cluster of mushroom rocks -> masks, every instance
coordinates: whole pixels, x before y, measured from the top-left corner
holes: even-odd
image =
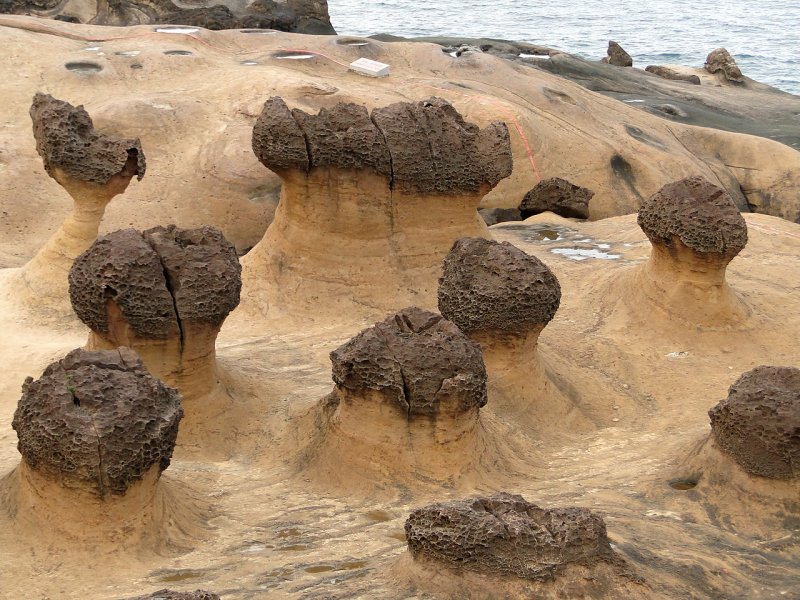
[[[584,508],[565,508],[543,509],[517,495],[498,493],[491,496],[433,504],[413,511],[404,525],[410,552],[415,561],[436,563],[457,572],[470,571],[491,575],[516,577],[521,579],[543,581],[552,579],[569,565],[591,566],[600,562],[613,562],[617,560],[610,545],[602,518]]]
[[[789,367],[761,366],[743,374],[730,388],[728,396],[709,411],[713,438],[718,447],[750,475],[777,480],[790,480],[800,478],[800,369]]]
[[[170,463],[183,410],[178,392],[151,376],[135,352],[127,348],[111,351],[95,351],[75,350],[48,366],[39,380],[27,379],[12,422],[19,438],[18,447],[24,463],[32,472],[73,489],[87,490],[97,496],[124,495],[130,486],[155,467],[160,474]]]

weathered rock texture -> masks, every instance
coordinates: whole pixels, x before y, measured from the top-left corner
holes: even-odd
[[[704,67],[710,73],[714,74],[721,71],[726,80],[736,83],[742,83],[745,81],[742,73],[731,54],[724,48],[717,48],[710,53],[707,58]]]
[[[389,402],[396,405],[411,417],[419,415],[436,415],[443,398],[460,398],[458,405],[461,412],[486,405],[486,374],[479,347],[465,336],[453,323],[434,313],[412,307],[403,310],[359,334],[331,354],[333,380],[338,387],[353,392],[377,391]]]
[[[482,129],[466,121],[448,102],[437,98],[411,103],[396,103],[369,111],[361,105],[339,103],[312,116],[296,109],[291,111],[280,97],[268,99],[253,130],[252,147],[259,160],[282,178],[282,197],[273,221],[264,238],[243,261],[251,299],[259,311],[271,310],[315,320],[331,313],[352,313],[355,317],[378,318],[402,304],[432,306],[440,263],[455,239],[466,235],[489,236],[476,211],[482,197],[512,171],[510,136],[504,123],[493,122]]]
[[[564,567],[575,564],[589,566],[614,559],[602,518],[586,509],[578,508],[543,509],[517,495],[499,493],[488,497],[479,497],[461,501],[435,504],[413,511],[405,523],[405,530],[411,554],[416,561],[435,561],[455,571],[474,571],[486,574],[517,577],[530,580],[547,580],[557,576]]]
[[[622,67],[633,67],[633,59],[620,45],[620,44],[614,41],[609,41],[607,52],[607,57],[602,58],[602,62],[615,66]]]
[[[223,0],[219,4],[212,0],[193,2],[188,6],[183,3],[176,4],[169,0],[135,0],[131,2],[109,3],[102,8],[89,1],[61,2],[57,0],[1,0],[0,13],[31,14],[50,17],[68,22],[123,26],[153,24],[171,24],[190,25],[214,30],[250,28],[257,29],[274,29],[291,32],[313,34],[336,34],[330,22],[326,0],[287,0],[280,2],[272,0],[247,0],[239,3]]]
[[[730,387],[728,396],[709,411],[713,436],[721,449],[730,456],[749,474],[772,479],[790,479],[800,477],[800,368],[760,366],[744,374]]]
[[[179,592],[166,589],[162,589],[149,595],[133,598],[130,600],[220,600],[220,596],[214,593],[202,590],[196,590],[193,592]]]
[[[589,203],[594,194],[591,190],[573,184],[563,179],[557,177],[540,181],[525,196],[519,207],[523,219],[536,214],[549,211],[564,217],[585,219],[589,217]]]
[[[52,479],[67,482],[72,486],[91,489],[99,496],[124,494],[131,484],[139,480],[156,464],[161,472],[169,465],[183,412],[178,392],[151,376],[135,353],[126,347],[115,351],[90,352],[76,349],[59,361],[51,364],[39,380],[27,379],[12,424],[19,438],[18,448],[29,468]]]
[[[500,243],[480,238],[463,238],[456,242],[444,261],[443,274],[439,281],[438,302],[441,313],[468,335],[479,331],[523,334],[534,329],[540,329],[552,320],[560,304],[561,290],[557,278],[544,263],[507,242]]]
[[[520,211],[516,208],[487,208],[479,210],[479,214],[486,224],[489,226],[499,223],[513,221],[518,221],[522,220]]]
[[[668,67],[659,65],[649,65],[644,70],[648,72],[668,80],[683,81],[696,85],[700,85],[701,83],[699,76],[691,74],[681,73]]]
[[[207,389],[214,378],[214,341],[223,321],[238,304],[241,290],[241,270],[235,248],[213,227],[185,230],[170,226],[153,228],[142,233],[132,229],[118,231],[100,238],[74,262],[69,278],[71,301],[76,314],[92,331],[90,346],[102,347],[131,346],[139,352],[150,369],[189,396],[188,387]]]

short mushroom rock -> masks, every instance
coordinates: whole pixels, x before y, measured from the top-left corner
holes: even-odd
[[[540,331],[554,316],[560,304],[561,290],[557,278],[544,263],[507,242],[500,243],[480,238],[462,238],[455,243],[444,261],[443,274],[439,283],[438,300],[441,313],[469,335],[478,332],[493,332],[523,335],[532,330]]]
[[[196,590],[192,592],[179,592],[166,589],[162,589],[149,595],[133,598],[130,600],[220,600],[220,596],[214,593],[203,590]]]
[[[75,350],[49,366],[38,380],[27,378],[12,424],[19,438],[18,448],[27,466],[34,472],[76,488],[85,488],[102,497],[110,494],[123,495],[134,482],[142,479],[149,470],[156,467],[160,473],[169,465],[183,412],[178,392],[157,380],[147,371],[136,353],[126,347],[115,351],[91,351]]]
[[[615,66],[624,67],[633,67],[633,58],[615,41],[608,41],[607,57],[602,58],[602,62]]]
[[[589,203],[595,193],[586,188],[575,185],[566,180],[559,178],[551,178],[541,181],[527,193],[519,206],[520,213],[524,219],[536,214],[549,211],[567,218],[589,219]]]
[[[457,572],[468,571],[540,581],[552,579],[568,565],[591,566],[599,562],[612,562],[614,557],[602,518],[586,509],[580,508],[543,509],[517,495],[499,493],[488,497],[478,497],[462,501],[433,504],[413,511],[405,523],[405,530],[410,552],[415,561],[429,561],[438,563]]]
[[[724,48],[717,48],[710,53],[707,58],[704,67],[708,72],[714,74],[721,71],[726,80],[736,83],[742,83],[746,80],[731,54]]]
[[[713,436],[720,449],[734,459],[739,466],[751,475],[773,479],[791,479],[800,477],[800,369],[788,367],[760,366],[744,374],[730,387],[728,396],[709,411]]]

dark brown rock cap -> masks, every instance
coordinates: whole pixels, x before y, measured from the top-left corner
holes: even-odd
[[[665,79],[679,81],[684,81],[696,85],[701,85],[701,80],[697,75],[681,73],[669,67],[658,65],[649,65],[644,70]]]
[[[143,178],[146,168],[146,163],[139,139],[123,139],[99,133],[94,128],[92,120],[82,106],[77,107],[46,94],[36,93],[30,111],[37,151],[43,160],[46,171],[52,178],[55,168],[59,168],[75,179],[89,183],[105,185],[116,175]]]
[[[464,570],[503,576],[513,576],[531,580],[545,580],[553,578],[567,565],[576,564],[588,566],[613,559],[613,554],[602,518],[585,508],[567,508],[543,509],[519,496],[506,493],[498,493],[491,496],[434,504],[414,510],[404,524],[409,548],[413,558],[436,561],[456,571]]]
[[[124,347],[117,350],[91,352],[80,349],[74,350],[60,360],[49,365],[38,380],[27,378],[12,423],[19,439],[18,448],[28,466],[57,480],[68,479],[90,486],[100,497],[110,494],[122,495],[155,464],[161,472],[169,465],[183,412],[179,393],[151,376],[135,352]]]
[[[132,229],[120,230],[97,239],[94,244],[75,260],[69,274],[69,287],[72,306],[79,318],[94,331],[109,334],[108,301],[113,301],[132,330],[142,338],[164,338],[178,334],[184,323],[202,323],[218,327],[239,303],[241,287],[241,268],[235,248],[220,231],[212,227],[184,230],[171,226],[153,228],[142,233]]]
[[[196,590],[192,592],[180,592],[167,589],[161,589],[149,595],[143,596],[139,596],[129,600],[220,600],[220,596],[214,593],[203,590]]]
[[[436,415],[443,400],[455,397],[460,399],[459,409],[463,412],[486,405],[486,373],[480,349],[452,323],[441,316],[415,307],[410,307],[365,330],[331,353],[333,379],[338,387],[356,392],[370,390],[378,391],[407,414],[409,418],[418,415]]]
[[[742,83],[745,81],[742,73],[732,56],[726,48],[717,48],[710,53],[707,57],[704,67],[707,71],[713,74],[722,71],[727,80],[737,83]]]
[[[549,323],[553,318],[560,304],[561,290],[557,278],[543,262],[507,242],[498,242],[481,238],[462,238],[455,242],[443,263],[443,274],[439,281],[438,304],[440,312],[467,334],[479,331],[500,331],[520,334]]]
[[[667,184],[643,203],[638,214],[638,224],[653,244],[671,247],[676,237],[687,247],[700,254],[716,254],[732,259],[745,247],[748,238],[747,226],[729,193],[700,176],[693,176]]]
[[[789,367],[760,366],[745,373],[730,387],[728,396],[709,411],[713,436],[721,449],[730,456],[749,474],[772,479],[791,479],[800,477],[800,369]]]
[[[527,193],[519,206],[523,220],[533,215],[549,211],[567,218],[589,219],[588,205],[595,193],[591,190],[571,183],[564,179],[556,177],[540,181]]]
[[[602,59],[602,62],[621,67],[633,67],[633,59],[622,47],[617,41],[609,41],[607,52],[607,56]]]
[[[254,127],[252,145],[254,153],[266,167],[275,171],[294,170],[308,172],[315,168],[330,167],[357,170],[369,170],[388,178],[390,187],[409,193],[453,194],[486,192],[511,173],[513,162],[508,129],[504,123],[495,122],[482,129],[466,121],[447,101],[437,98],[412,103],[402,102],[373,110],[371,116],[365,107],[349,103],[341,103],[329,109],[324,108],[316,115],[310,115],[298,109],[290,110],[282,98],[272,97],[266,103]]]

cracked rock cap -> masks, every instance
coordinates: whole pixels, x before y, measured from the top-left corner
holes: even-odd
[[[443,263],[443,274],[439,281],[438,304],[440,312],[467,334],[479,331],[497,331],[521,333],[550,323],[560,305],[561,291],[557,278],[544,263],[507,242],[498,242],[481,238],[463,238],[456,241]]]
[[[695,176],[667,184],[645,201],[638,213],[638,224],[653,244],[672,246],[674,238],[678,238],[684,245],[700,254],[713,254],[733,258],[745,247],[748,237],[746,224],[729,194],[700,176]]]
[[[760,366],[744,374],[730,387],[728,396],[709,411],[713,436],[721,449],[735,460],[744,470],[753,475],[774,479],[790,479],[800,477],[800,369],[788,367]]]
[[[298,109],[290,110],[280,97],[272,97],[266,102],[254,128],[252,144],[256,156],[266,167],[276,171],[292,169],[306,172],[317,167],[334,167],[357,170],[366,169],[387,177],[392,187],[410,193],[428,193],[447,194],[484,192],[512,173],[512,158],[509,134],[505,123],[495,122],[482,129],[466,121],[447,101],[437,98],[414,103],[403,102],[376,109],[370,115],[366,108],[355,104],[341,103],[316,115],[310,115]]]
[[[575,185],[566,180],[559,178],[552,178],[538,182],[525,196],[519,207],[520,212],[523,219],[544,212],[549,211],[567,218],[587,219],[589,215],[588,205],[594,194],[593,190]]]
[[[46,94],[36,93],[30,111],[37,151],[43,160],[46,171],[52,178],[55,169],[59,168],[75,179],[89,183],[105,185],[116,175],[143,178],[146,168],[145,158],[139,139],[127,139],[106,135],[95,131],[91,118],[81,105],[77,107]]]
[[[179,393],[150,375],[135,352],[126,347],[117,350],[92,352],[76,349],[48,367],[37,381],[27,377],[12,424],[18,435],[18,448],[29,468],[57,479],[69,479],[91,487],[100,497],[110,493],[121,495],[156,464],[161,472],[169,465],[183,412]]]
[[[568,564],[591,565],[601,561],[610,561],[613,555],[602,518],[586,509],[580,508],[543,509],[517,495],[499,493],[488,497],[478,497],[461,501],[434,504],[414,510],[404,524],[410,552],[415,559],[436,561],[457,571],[464,570],[503,576],[514,576],[530,580],[549,580]]]
[[[108,301],[114,301],[126,322],[137,335],[144,338],[164,338],[180,334],[179,322],[203,323],[218,327],[239,303],[241,287],[241,268],[234,246],[228,242],[220,231],[212,227],[184,230],[171,226],[154,228],[141,233],[132,229],[121,230],[99,238],[91,247],[76,259],[69,274],[70,294],[73,308],[80,319],[95,332],[109,333]]]
[[[412,307],[403,310],[359,334],[331,353],[333,379],[338,387],[357,392],[369,390],[378,391],[409,415],[436,415],[441,403],[445,398],[460,397],[460,410],[465,412],[475,407],[483,407],[486,402],[486,372],[479,346],[471,341],[452,323],[440,315]]]

